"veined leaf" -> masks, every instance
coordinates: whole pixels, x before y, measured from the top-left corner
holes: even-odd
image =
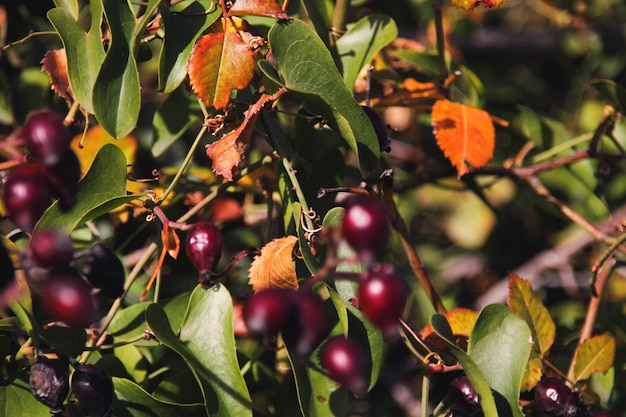
[[[437,143],[445,155],[456,169],[459,177],[469,172],[468,164],[472,167],[480,167],[485,165],[492,159],[495,146],[495,130],[490,115],[485,111],[443,99],[435,102],[432,111],[432,123]]]
[[[232,89],[244,89],[252,79],[255,67],[254,54],[237,33],[226,32],[211,33],[204,36],[197,42],[191,54],[188,71],[191,86],[193,91],[203,102],[207,107],[213,106],[217,109],[225,108],[229,102]]]
[[[203,404],[185,404],[167,403],[156,399],[142,388],[130,380],[114,377],[113,380],[116,400],[113,406],[114,411],[123,403],[123,412],[119,410],[119,415],[126,415],[134,417],[170,417],[174,416],[181,417],[192,417],[204,415]]]
[[[370,120],[347,88],[326,46],[311,28],[299,20],[276,23],[267,34],[272,52],[278,63],[278,73],[283,78],[285,87],[298,95],[316,111],[320,112],[326,119],[331,127],[340,133],[353,152],[358,156],[361,173],[366,177],[378,162],[380,151],[378,140]]]
[[[543,304],[533,293],[531,284],[526,280],[510,272],[508,305],[511,311],[527,323],[531,331],[533,343],[533,347],[540,355],[544,355],[550,348],[553,344],[556,332],[556,327],[552,318],[546,307]]]
[[[54,0],[54,3],[57,8],[61,8],[65,9],[69,11],[74,20],[78,20],[79,14],[79,9],[78,0]]]
[[[249,270],[249,282],[255,292],[268,288],[278,288],[298,290],[298,282],[292,252],[298,238],[294,236],[287,236],[282,238],[274,239],[262,248],[260,255],[255,256]]]
[[[346,85],[350,91],[353,91],[355,82],[359,73],[373,58],[380,50],[394,40],[398,34],[398,30],[396,24],[390,17],[383,15],[370,15],[361,19],[349,28],[348,31],[337,40],[336,45],[341,60],[343,77]]]
[[[94,113],[99,123],[115,138],[123,137],[132,131],[135,127],[138,119],[141,102],[141,98],[138,69],[134,55],[134,50],[136,23],[134,15],[126,0],[104,0],[104,9],[106,18],[111,34],[109,47],[95,82],[93,94]]]
[[[102,35],[100,27],[102,20],[103,9],[102,0],[92,0],[89,5],[91,24],[88,32],[84,32],[78,25],[71,11],[61,7],[50,10],[47,15],[51,23],[59,34],[64,45],[67,57],[67,68],[69,76],[69,82],[74,93],[82,107],[89,113],[94,113],[93,96],[93,89],[105,55],[101,39]]]
[[[606,334],[597,335],[585,340],[577,349],[574,361],[574,383],[586,379],[596,372],[606,372],[612,367],[615,357],[616,342],[614,336],[608,333]]]
[[[274,0],[239,0],[228,10],[228,16],[261,16],[279,19],[291,19],[288,15],[284,13],[280,5]]]

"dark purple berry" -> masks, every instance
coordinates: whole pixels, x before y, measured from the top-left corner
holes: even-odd
[[[48,314],[50,318],[56,321],[61,321],[72,327],[80,327],[85,328],[92,324],[100,318],[91,292],[92,288],[74,269],[68,268],[61,271],[56,271],[52,273],[47,281],[43,283],[41,290],[41,300],[44,311]]]
[[[190,260],[199,271],[200,281],[203,287],[207,288],[213,286],[213,280],[211,276],[221,257],[223,248],[221,232],[213,223],[207,222],[199,222],[192,225],[188,232],[185,249]]]
[[[481,409],[478,396],[468,377],[464,375],[456,378],[451,382],[450,393],[456,407],[461,410],[469,414],[473,414]]]
[[[29,382],[31,392],[36,399],[49,407],[52,414],[57,414],[63,412],[63,404],[69,392],[69,381],[66,369],[59,360],[48,360],[43,358],[39,361],[31,366]]]
[[[49,206],[52,197],[49,185],[41,167],[37,164],[18,165],[9,172],[8,177],[3,187],[3,202],[8,214],[19,226],[28,231],[32,230],[35,224]]]
[[[277,334],[286,322],[292,310],[292,306],[290,302],[290,296],[293,292],[282,289],[274,289],[270,288],[257,292],[248,299],[243,310],[243,318],[250,335],[254,337],[272,336]]]
[[[100,416],[104,416],[110,414],[113,397],[113,385],[111,377],[93,364],[79,364],[76,368],[72,376],[71,383],[72,392],[80,404],[86,409]]]
[[[31,115],[27,120],[21,131],[22,136],[27,147],[33,159],[48,166],[53,165],[59,162],[63,154],[69,149],[71,138],[68,129],[64,126],[62,117],[51,111],[41,111]]]
[[[367,356],[363,348],[359,343],[352,339],[339,336],[329,339],[320,349],[320,360],[321,364],[331,378],[335,380],[357,395],[362,395],[366,393],[368,384],[368,361]]]
[[[49,229],[36,232],[32,236],[27,251],[32,262],[36,265],[44,268],[63,267],[67,267],[73,258],[74,251],[72,242],[70,237],[65,233],[55,229]]]
[[[598,412],[597,412],[593,414],[592,413],[592,417],[614,417],[612,416],[614,415],[607,411],[602,411]]]
[[[79,262],[79,270],[95,288],[100,288],[105,293],[115,299],[124,293],[125,274],[124,268],[120,260],[112,250],[101,244],[97,244],[86,251]]]
[[[390,225],[386,209],[382,202],[373,198],[361,196],[351,198],[347,203],[342,224],[342,232],[343,236],[348,243],[366,263],[375,259],[384,250],[387,245],[390,233]]]
[[[293,307],[293,312],[289,317],[282,330],[283,337],[285,341],[299,360],[307,360],[311,354],[327,336],[330,330],[329,325],[329,320],[322,300],[317,294],[309,291],[299,291],[292,293],[290,302]]]
[[[15,279],[15,275],[13,263],[4,244],[0,241],[0,271],[3,271],[0,274],[0,293],[8,287]]]
[[[398,325],[398,321],[401,317],[403,313],[407,298],[407,292],[406,285],[403,278],[398,274],[392,266],[388,265],[375,265],[363,274],[359,283],[358,296],[358,307],[368,319],[385,334],[390,334],[395,332]]]
[[[57,163],[46,166],[46,171],[52,192],[54,197],[58,198],[60,207],[63,212],[69,210],[76,204],[76,196],[78,192],[78,185],[81,175],[80,163],[77,156],[73,150],[68,148],[64,154],[62,155]]]
[[[370,120],[378,139],[380,150],[384,152],[391,152],[391,142],[388,136],[387,131],[387,127],[379,114],[371,108],[366,106],[362,106],[362,108]]]
[[[579,405],[576,397],[572,390],[562,382],[555,378],[543,378],[536,387],[534,392],[535,406],[539,411],[547,412],[557,417],[572,417],[576,416],[579,410]]]

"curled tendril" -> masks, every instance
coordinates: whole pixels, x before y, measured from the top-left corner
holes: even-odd
[[[302,211],[300,215],[301,217],[300,222],[301,226],[305,232],[305,237],[309,243],[310,243],[313,238],[315,234],[322,230],[322,226],[319,226],[319,217],[313,208],[306,211]],[[310,220],[316,225],[314,228],[309,228],[304,220],[305,216]]]
[[[439,367],[443,366],[444,364],[443,360],[437,352],[432,351],[427,354],[424,357],[422,361],[422,365],[424,368]],[[430,361],[434,359],[434,362]]]

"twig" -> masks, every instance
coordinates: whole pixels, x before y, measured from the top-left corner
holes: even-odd
[[[438,55],[440,70],[440,77],[442,81],[446,80],[448,77],[448,69],[446,61],[445,52],[445,35],[443,26],[442,5],[442,0],[438,0],[433,3],[434,18],[436,31],[436,39]]]

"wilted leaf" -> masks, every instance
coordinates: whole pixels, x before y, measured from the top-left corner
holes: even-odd
[[[529,391],[535,387],[542,377],[543,373],[543,363],[542,359],[538,356],[531,353],[531,358],[526,365],[522,378],[521,387],[521,391]]]
[[[233,180],[233,169],[239,166],[243,155],[248,148],[252,135],[255,123],[260,112],[267,103],[276,101],[285,91],[281,90],[274,95],[263,94],[245,113],[245,118],[242,124],[236,129],[228,133],[214,143],[207,145],[206,151],[207,155],[212,161],[212,166],[213,170],[216,174],[221,175],[228,181]]]
[[[162,231],[162,237],[164,248],[167,252],[172,258],[177,259],[178,254],[180,249],[180,239],[175,230],[169,227],[164,227]]]
[[[490,115],[485,111],[443,99],[435,102],[432,111],[432,123],[437,143],[445,155],[456,169],[459,177],[469,172],[468,165],[472,167],[480,167],[486,165],[492,158],[495,145],[495,130]]]
[[[533,342],[533,347],[540,355],[544,355],[550,348],[554,341],[556,329],[553,319],[547,309],[543,304],[534,294],[530,283],[526,280],[511,273],[510,275],[508,305],[510,310],[519,317],[526,321],[531,331]]]
[[[578,348],[575,355],[574,374],[574,383],[586,379],[592,374],[596,372],[606,372],[612,367],[614,362],[616,345],[614,335],[608,334],[597,335],[585,340]]]
[[[42,66],[42,70],[46,71],[50,77],[51,87],[57,94],[68,102],[71,102],[73,96],[71,92],[67,69],[67,57],[64,49],[56,49],[47,52],[41,62]]]
[[[242,39],[239,35],[230,32],[209,33],[199,40],[192,51],[188,69],[188,73],[192,90],[203,102],[207,106],[213,106],[217,109],[225,108],[229,104],[231,90],[245,88],[252,79],[255,66],[254,53]]]
[[[255,257],[249,270],[249,282],[255,292],[268,288],[298,289],[298,282],[292,254],[295,245],[298,239],[294,236],[288,236],[282,238],[274,239],[263,247],[260,254]]]
[[[282,20],[291,19],[288,15],[284,13],[280,5],[274,0],[237,0],[229,10],[228,12],[228,16],[241,16],[245,15],[252,16],[263,16]]]

